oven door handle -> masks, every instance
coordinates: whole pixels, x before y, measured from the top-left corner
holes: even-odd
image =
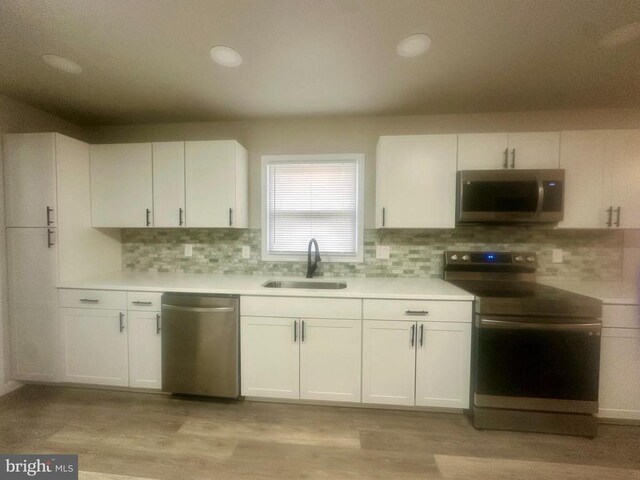
[[[544,198],[544,192],[545,194],[544,186],[543,182],[540,176],[541,175],[537,175],[538,193],[536,211],[536,216],[540,215],[542,213]]]
[[[565,324],[543,323],[524,322],[501,320],[486,318],[480,318],[476,321],[476,325],[481,328],[508,329],[551,331],[565,331],[592,332],[600,334],[602,327],[602,323],[573,323]]]

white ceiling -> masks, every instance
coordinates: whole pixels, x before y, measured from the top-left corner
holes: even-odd
[[[614,28],[640,20],[640,0],[28,0],[0,0],[0,92],[81,124],[120,124],[183,121],[204,121],[293,116],[410,114],[602,107],[640,107],[640,38],[616,48],[599,47],[598,38]],[[424,56],[406,59],[395,54],[398,41],[415,32],[426,32],[432,39],[432,49]],[[211,62],[208,49],[219,44],[232,46],[245,58],[238,68],[224,68]],[[84,67],[81,75],[71,75],[52,69],[40,60],[46,52],[68,57]]]

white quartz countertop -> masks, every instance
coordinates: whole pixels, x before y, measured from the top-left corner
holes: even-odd
[[[605,304],[636,305],[640,305],[640,286],[630,283],[603,281],[562,280],[554,278],[540,277],[536,280],[540,283],[572,292],[600,299]]]
[[[264,288],[262,285],[269,280],[308,280],[300,277],[175,273],[152,273],[123,271],[75,281],[61,282],[57,288],[90,289],[159,292],[182,292],[268,296],[279,296],[365,298],[442,300],[472,301],[475,296],[457,287],[439,279],[400,278],[324,277],[315,278],[308,281],[323,282],[333,281],[347,283],[347,287],[339,290],[321,289]]]

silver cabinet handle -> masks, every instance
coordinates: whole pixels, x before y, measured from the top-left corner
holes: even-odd
[[[516,148],[512,149],[512,159],[511,168],[515,168],[516,150],[514,149]]]
[[[429,311],[423,310],[406,310],[405,313],[405,315],[410,316],[427,316],[429,313]]]
[[[231,208],[229,208],[229,226],[233,226],[233,209]]]
[[[150,213],[151,213],[150,209],[147,208],[146,211],[146,226],[150,226],[151,223],[150,218]]]
[[[179,208],[179,226],[182,226],[184,222],[183,221],[183,209],[181,208]]]
[[[99,299],[94,299],[82,298],[78,300],[80,301],[78,302],[91,304],[95,304],[99,303]]]
[[[621,208],[620,206],[615,209],[617,215],[615,225],[617,226],[615,227],[620,227],[620,222]]]
[[[508,168],[508,153],[509,151],[507,147],[504,151],[504,159],[503,168],[506,169]]]
[[[52,208],[48,206],[46,208],[46,222],[47,226],[53,225],[54,222],[53,221],[51,218],[51,213],[53,212],[53,208]]]
[[[415,345],[415,334],[416,326],[415,324],[411,326],[411,347],[414,347]]]
[[[301,343],[304,343],[305,341],[305,322],[303,319],[301,322]]]
[[[169,310],[189,312],[203,312],[201,313],[208,312],[231,312],[235,311],[235,307],[184,307],[166,304],[162,304],[162,308]]]
[[[610,207],[606,210],[608,214],[608,219],[606,223],[607,226],[610,227],[612,226],[612,219],[613,211],[613,207]]]
[[[382,226],[384,227],[386,223],[386,209],[384,206],[382,209]]]
[[[122,332],[123,332],[124,328],[124,313],[120,312],[119,317],[119,331]]]
[[[424,344],[424,324],[421,324],[420,327],[420,339],[419,341],[421,348]]]
[[[153,303],[150,301],[132,301],[133,306],[134,305],[141,306],[151,306]]]
[[[158,314],[156,316],[156,333],[159,334],[160,334],[161,330],[161,326],[160,322],[161,316],[162,315]]]
[[[294,343],[298,342],[297,341],[298,325],[298,324],[297,320],[294,320]]]
[[[53,236],[55,232],[55,231],[51,229],[47,229],[47,247],[50,248],[55,245],[54,241],[53,240]]]

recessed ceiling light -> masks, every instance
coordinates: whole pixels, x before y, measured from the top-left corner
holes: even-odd
[[[215,46],[210,49],[210,55],[213,60],[217,63],[223,66],[230,67],[236,67],[240,65],[243,61],[241,55],[231,47],[219,45],[220,46]]]
[[[78,74],[82,72],[82,67],[76,63],[71,60],[64,57],[59,56],[51,54],[43,54],[42,57],[43,61],[52,67],[63,71],[67,73]]]
[[[397,47],[397,52],[400,56],[407,57],[414,57],[424,53],[431,47],[431,38],[425,34],[413,34],[401,40]]]
[[[599,45],[605,47],[615,47],[627,43],[640,37],[640,22],[635,22],[617,28],[609,32],[600,38]]]

